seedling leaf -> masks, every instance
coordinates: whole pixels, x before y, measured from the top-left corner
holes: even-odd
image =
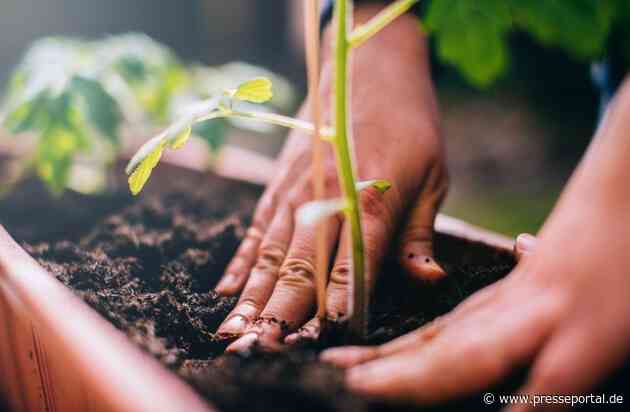
[[[138,195],[148,180],[153,170],[159,162],[164,148],[164,144],[160,143],[143,159],[131,174],[128,180],[130,189],[133,195]]]
[[[272,90],[272,81],[264,77],[259,77],[241,84],[233,93],[233,97],[240,100],[255,103],[264,103],[272,99],[273,95]]]
[[[392,186],[391,182],[381,179],[373,180],[358,182],[356,186],[357,191],[361,191],[371,187],[377,189],[380,193],[384,193],[388,191]]]
[[[191,134],[192,128],[191,124],[189,123],[183,126],[183,128],[172,137],[169,142],[169,146],[173,149],[178,149],[182,147],[188,140]]]

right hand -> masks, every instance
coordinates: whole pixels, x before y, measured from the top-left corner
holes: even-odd
[[[415,17],[403,16],[356,52],[353,61],[352,128],[356,137],[356,152],[359,180],[386,179],[393,183],[392,189],[383,195],[370,188],[360,193],[366,254],[366,276],[370,287],[401,220],[407,217],[407,224],[402,232],[400,261],[414,278],[434,280],[445,275],[433,259],[432,243],[434,218],[447,189],[447,179],[436,104],[429,72],[426,40],[420,32]],[[238,304],[218,330],[219,334],[245,335],[227,350],[244,349],[255,341],[267,346],[276,344],[289,332],[297,330],[312,316],[315,306],[315,283],[314,279],[315,237],[313,228],[295,222],[294,215],[297,208],[313,199],[311,162],[312,139],[301,132],[292,132],[278,162],[278,169],[257,206],[251,227],[216,289],[222,295],[233,295],[242,291]],[[332,319],[347,311],[348,279],[351,274],[351,254],[345,238],[349,229],[340,215],[328,221],[328,253],[335,258],[328,282],[327,313]],[[333,152],[327,144],[324,160],[327,197],[338,197],[340,193]],[[322,103],[332,102],[330,47],[324,47],[322,75]],[[290,336],[288,342],[318,336],[318,319],[312,319],[298,334]],[[380,10],[372,5],[355,9],[356,20],[365,20]],[[331,111],[324,107],[324,122],[330,122]],[[326,32],[324,45],[331,44],[332,32]],[[301,113],[310,113],[305,107]]]

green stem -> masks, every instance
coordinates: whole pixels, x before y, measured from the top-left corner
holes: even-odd
[[[394,20],[408,11],[408,10],[420,0],[400,0],[387,7],[382,11],[371,19],[366,23],[357,28],[351,33],[349,42],[351,48],[357,48],[379,32]]]
[[[367,300],[365,290],[365,269],[363,236],[361,224],[361,215],[356,187],[356,181],[352,155],[348,105],[349,90],[348,65],[350,46],[348,39],[348,26],[350,22],[350,17],[348,11],[348,0],[335,0],[335,12],[337,28],[335,51],[335,94],[334,99],[336,137],[334,141],[338,173],[343,193],[347,201],[346,220],[350,225],[351,231],[353,284],[349,325],[351,335],[355,338],[362,339],[365,334],[367,306]]]
[[[226,109],[220,110],[195,120],[195,123],[218,118],[230,118],[228,117],[254,120],[269,124],[287,128],[300,130],[310,134],[314,133],[314,127],[312,123],[293,118],[272,113],[271,113]],[[322,137],[324,140],[331,141],[334,137],[334,133],[331,127],[323,127],[321,131]]]

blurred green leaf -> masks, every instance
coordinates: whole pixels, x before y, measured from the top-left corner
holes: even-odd
[[[43,91],[38,94],[32,99],[21,103],[14,110],[10,112],[4,120],[4,126],[12,133],[16,134],[25,132],[45,129],[48,125],[50,118],[48,112],[48,108],[50,104],[50,98],[47,91]]]
[[[141,82],[145,80],[147,75],[147,69],[146,65],[144,61],[138,57],[134,56],[123,56],[116,65],[116,68],[121,74],[126,81],[130,83],[137,83]]]
[[[600,57],[604,50],[615,12],[615,4],[605,0],[509,0],[516,25],[529,32],[544,45],[561,47],[576,57],[583,59]],[[625,2],[618,2],[619,6]]]
[[[435,35],[437,42],[437,51],[440,58],[460,69],[465,77],[473,84],[480,87],[488,86],[492,82],[507,68],[509,58],[505,36],[511,27],[511,17],[508,3],[503,0],[486,0],[482,2],[470,0],[432,0],[429,6],[425,22],[427,29]]]
[[[219,119],[214,119],[216,120],[202,122],[195,125],[192,132],[197,136],[201,137],[208,145],[209,149],[213,152],[215,152],[225,143],[226,121]]]
[[[73,158],[76,153],[83,147],[83,139],[81,134],[63,127],[64,126],[55,126],[46,131],[38,143],[37,152],[35,159],[35,165],[37,173],[47,184],[54,193],[60,193],[65,188],[68,181]]]
[[[109,138],[112,143],[118,144],[118,129],[122,121],[122,116],[118,104],[106,91],[98,81],[77,76],[72,79],[69,89],[71,93],[82,99],[82,106],[86,113],[86,117],[105,137]]]

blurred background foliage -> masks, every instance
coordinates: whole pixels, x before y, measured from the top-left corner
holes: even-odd
[[[628,0],[574,0],[568,1],[520,0],[432,0],[424,3],[423,27],[431,34],[433,73],[438,89],[452,180],[451,191],[445,205],[446,212],[511,235],[523,231],[537,231],[595,131],[600,101],[591,79],[591,61],[621,61],[630,56],[630,8]],[[26,95],[27,78],[38,70],[28,70],[29,57],[49,48],[59,61],[69,62],[71,74],[61,85],[48,84],[57,94],[32,95],[29,108],[4,119],[12,131],[38,130],[42,141],[55,140],[53,154],[42,144],[34,159],[57,159],[61,176],[67,173],[68,153],[78,151],[93,165],[89,153],[98,153],[102,163],[111,162],[111,154],[127,135],[142,134],[123,125],[131,123],[156,127],[168,120],[175,108],[210,94],[213,87],[262,70],[251,65],[225,66],[230,61],[244,61],[269,69],[295,88],[275,108],[286,113],[294,110],[305,93],[302,42],[301,0],[264,0],[192,0],[180,3],[163,0],[107,1],[87,0],[4,0],[0,17],[0,79],[8,91],[6,103],[13,103],[16,95]],[[215,149],[223,140],[271,156],[277,154],[285,136],[278,130],[263,138],[248,125],[207,124],[195,132],[200,136],[222,136],[205,140]],[[12,138],[0,131],[0,147],[18,152],[29,143],[27,133]],[[53,102],[58,116],[24,116],[41,113],[32,106],[46,107]],[[62,182],[42,162],[37,170],[41,177]],[[92,189],[81,181],[68,183],[76,189]],[[127,32],[144,33],[160,43],[154,43],[142,35],[120,36]],[[36,39],[45,38],[27,53],[23,54]],[[19,104],[4,104],[19,110]],[[17,67],[17,77],[9,75]],[[153,58],[160,64],[148,64]],[[85,169],[79,175],[90,175]]]

